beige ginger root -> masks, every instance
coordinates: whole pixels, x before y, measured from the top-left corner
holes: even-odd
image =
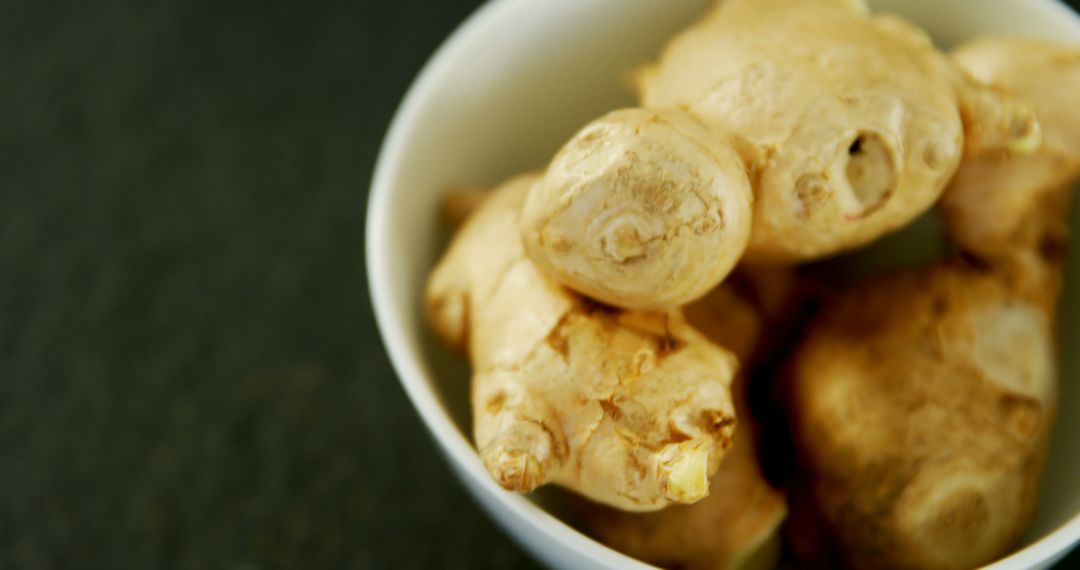
[[[675,503],[691,503],[707,496],[708,482],[731,443],[735,420],[729,385],[738,365],[734,356],[711,343],[689,326],[679,313],[645,313],[605,308],[545,279],[526,255],[520,240],[520,209],[534,175],[512,179],[489,195],[464,224],[429,279],[426,301],[431,324],[446,342],[468,353],[473,368],[472,401],[475,442],[486,468],[504,488],[525,493],[551,481],[599,502],[625,510],[650,511]]]
[[[741,256],[751,235],[751,188],[739,156],[696,121],[682,112],[627,109],[610,113],[587,126],[560,150],[531,192],[523,214],[524,241],[531,258],[548,274],[578,291],[615,306],[645,309],[662,309],[678,306],[703,295],[729,273]]]
[[[758,462],[742,384],[746,381],[745,374],[740,374],[733,387],[733,396],[740,421],[732,446],[712,479],[710,495],[696,504],[675,506],[653,513],[628,513],[605,508],[585,510],[583,523],[587,532],[611,547],[644,561],[661,566],[686,570],[735,569],[747,570],[773,568],[779,554],[778,530],[786,515],[786,504],[783,496],[766,482]],[[714,342],[733,350],[741,363],[749,362],[763,336],[765,323],[757,308],[743,298],[730,286],[723,285],[686,309],[687,319]]]
[[[872,568],[967,568],[990,562],[1007,551],[1031,519],[1057,397],[1055,317],[1063,267],[1070,183],[1080,169],[1075,143],[1080,135],[1080,123],[1068,117],[1080,67],[1076,49],[1016,40],[984,39],[959,49],[955,57],[978,77],[1032,98],[1042,119],[1046,144],[1036,154],[1019,157],[1005,153],[964,162],[942,205],[951,234],[976,264],[952,262],[866,284],[843,295],[810,330],[794,358],[792,399],[794,431],[816,503],[852,566]]]
[[[1031,100],[1044,127],[1044,143],[1037,153],[1020,156],[1004,153],[964,161],[942,198],[941,208],[953,238],[961,248],[985,259],[1001,262],[1007,257],[1015,262],[1017,272],[1038,272],[1038,263],[1018,255],[1024,252],[1037,252],[1047,246],[1036,241],[1049,237],[1061,242],[1066,232],[1064,217],[1055,213],[1066,210],[1069,194],[1061,190],[1080,173],[1080,115],[1075,108],[1080,88],[1080,46],[1065,46],[1042,41],[1012,38],[986,38],[963,45],[953,52],[954,59],[977,79]]]
[[[1053,317],[1047,304],[1017,293],[994,273],[969,267],[942,265],[866,284],[844,294],[809,330],[795,356],[791,394],[793,431],[819,507],[835,533],[847,560],[855,568],[970,568],[994,560],[1012,545],[1029,520],[1034,506],[1044,450],[1057,401]]]
[[[529,256],[552,278],[609,304],[633,308],[658,308],[682,305],[705,294],[728,273],[740,257],[759,263],[795,262],[823,257],[862,245],[911,221],[934,203],[963,155],[1005,149],[1026,153],[1039,145],[1039,130],[1030,107],[971,80],[933,47],[923,31],[894,16],[868,16],[856,3],[837,0],[726,0],[668,44],[657,63],[640,74],[641,107],[614,112],[585,127],[558,152],[544,177],[532,189],[523,214],[523,235]]]

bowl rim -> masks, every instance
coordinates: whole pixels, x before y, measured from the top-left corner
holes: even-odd
[[[533,0],[488,0],[463,20],[442,42],[421,68],[394,114],[377,156],[368,197],[365,239],[367,281],[376,323],[393,368],[412,405],[465,486],[506,531],[511,531],[492,509],[499,508],[527,527],[527,531],[566,546],[569,550],[601,567],[647,570],[654,567],[610,548],[578,531],[519,494],[507,492],[497,485],[487,472],[467,437],[457,426],[428,383],[420,366],[411,356],[405,328],[407,316],[394,310],[396,292],[388,276],[391,269],[391,257],[383,239],[390,218],[388,214],[402,158],[418,125],[417,118],[437,86],[450,72],[459,54],[474,38],[483,37],[486,29],[501,25],[511,13]],[[999,570],[1040,567],[1058,560],[1080,541],[1080,514],[1079,510],[1070,519],[1032,543],[986,566],[983,570]],[[1026,0],[1027,9],[1047,11],[1056,18],[1071,21],[1080,41],[1080,16],[1059,0]],[[515,532],[508,532],[518,544],[533,555]]]

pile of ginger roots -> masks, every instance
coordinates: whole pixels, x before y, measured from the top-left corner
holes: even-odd
[[[1005,37],[980,38],[942,54],[921,29],[896,16],[872,13],[854,0],[724,0],[667,44],[658,58],[635,73],[639,107],[616,110],[587,124],[556,153],[544,171],[516,176],[488,192],[451,194],[445,208],[460,226],[429,279],[425,300],[430,324],[443,341],[468,356],[472,369],[471,404],[475,448],[497,484],[524,494],[552,482],[581,498],[576,525],[611,547],[655,565],[678,568],[850,567],[855,568],[972,568],[1008,554],[1032,517],[1057,399],[1056,309],[1062,283],[1070,188],[1080,170],[1080,47]],[[948,254],[932,264],[847,281],[830,277],[829,263],[812,263],[866,246],[935,209],[946,227]]]

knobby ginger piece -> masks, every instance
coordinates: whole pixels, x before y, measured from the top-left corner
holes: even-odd
[[[583,523],[586,531],[609,546],[634,557],[659,566],[689,570],[733,569],[771,569],[778,558],[780,547],[778,532],[787,512],[784,496],[766,482],[757,459],[753,434],[746,410],[743,386],[746,377],[741,373],[735,381],[734,396],[740,422],[734,437],[734,442],[712,479],[710,495],[694,505],[670,507],[655,513],[628,513],[603,508],[585,509]],[[686,309],[687,319],[716,343],[732,349],[742,363],[749,362],[764,332],[765,323],[758,309],[744,299],[731,287],[723,285]]]
[[[693,505],[679,505],[649,513],[631,513],[608,509],[593,509],[584,522],[587,533],[613,548],[636,558],[659,566],[689,570],[734,569],[771,569],[778,558],[780,547],[778,532],[786,514],[786,505],[783,496],[766,483],[755,455],[753,436],[745,426],[741,425],[735,434],[733,446],[712,478],[710,495]],[[743,409],[740,405],[738,411],[742,417]]]
[[[710,479],[730,445],[736,420],[729,387],[738,366],[734,355],[709,342],[685,322],[680,313],[646,313],[606,308],[545,279],[525,254],[520,239],[520,209],[534,176],[514,178],[490,194],[467,220],[429,278],[426,300],[431,325],[447,343],[468,353],[473,369],[472,398],[475,443],[484,463],[496,481],[508,490],[527,492],[552,481],[594,500],[624,510],[647,511],[678,503],[692,503],[707,495]]]
[[[1003,150],[1028,153],[1039,145],[1038,124],[1030,107],[968,78],[914,26],[893,16],[869,16],[859,3],[823,0],[726,0],[668,44],[657,63],[639,74],[641,107],[616,111],[587,125],[558,152],[544,177],[532,189],[523,214],[523,234],[529,256],[552,278],[607,303],[630,308],[660,308],[680,305],[701,297],[728,274],[740,256],[758,264],[807,261],[861,246],[913,220],[935,202],[963,155]]]
[[[1055,248],[1054,242],[1063,242],[1067,231],[1063,214],[1067,209],[1069,193],[1063,189],[1080,173],[1080,114],[1076,107],[1080,86],[1080,46],[1066,46],[1038,40],[999,37],[980,39],[961,46],[952,53],[953,58],[973,76],[993,86],[1026,98],[1032,102],[1042,125],[1044,144],[1036,153],[1025,155],[1002,153],[964,161],[942,197],[941,208],[953,238],[961,249],[985,259],[1001,262],[1011,259],[1018,275],[1038,271],[1038,262],[1020,255]],[[1043,238],[1052,242],[1039,244]]]
[[[954,264],[944,264],[867,283],[843,294],[807,332],[794,358],[792,389],[792,425],[801,461],[809,477],[818,507],[831,526],[849,564],[856,568],[970,568],[992,561],[1008,550],[1031,519],[1048,435],[1056,408],[1057,390],[1052,307],[1017,292],[991,271]]]
[[[529,255],[548,275],[585,294],[618,307],[660,309],[678,306],[703,295],[721,281],[738,262],[751,236],[752,194],[743,163],[733,149],[695,120],[679,110],[624,109],[613,112],[589,124],[556,154],[546,173],[531,191],[523,216],[523,235]]]

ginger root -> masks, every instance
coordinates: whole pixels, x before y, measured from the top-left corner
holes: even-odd
[[[945,264],[861,285],[838,299],[807,332],[794,358],[791,420],[802,463],[809,474],[817,504],[835,532],[849,563],[856,568],[967,568],[987,563],[1005,552],[1019,536],[1032,515],[1047,437],[1056,406],[1056,380],[1053,319],[1048,307],[1016,293],[997,275],[980,269]]]
[[[654,309],[681,305],[703,296],[728,274],[740,256],[757,263],[797,262],[818,258],[861,246],[911,221],[935,202],[963,155],[1005,150],[1028,153],[1039,146],[1038,124],[1030,107],[968,78],[914,26],[893,16],[869,16],[859,3],[834,0],[726,0],[668,44],[658,62],[640,74],[641,107],[614,112],[585,127],[559,151],[542,179],[532,188],[523,213],[523,234],[528,254],[547,275],[579,291],[616,306]]]
[[[988,39],[960,48],[955,57],[976,76],[1031,97],[1042,119],[1046,144],[1037,153],[1021,157],[1009,153],[966,160],[946,192],[943,208],[950,232],[971,261],[945,263],[859,286],[825,309],[806,335],[794,358],[791,396],[794,433],[815,501],[851,566],[872,568],[963,568],[986,564],[1004,553],[1016,541],[1032,516],[1049,433],[1057,408],[1056,306],[1060,291],[1071,179],[1080,171],[1079,123],[1067,118],[1080,69],[1077,50],[1017,40]]]
[[[738,366],[734,355],[708,341],[687,324],[679,312],[647,313],[606,308],[547,280],[526,256],[520,240],[520,210],[535,176],[513,178],[490,194],[466,221],[430,277],[426,298],[429,320],[440,336],[452,346],[468,352],[473,369],[472,402],[475,442],[483,462],[497,482],[508,490],[527,492],[552,481],[594,500],[624,510],[643,511],[700,500],[708,494],[709,480],[731,443],[736,420],[729,387]]]
[[[703,126],[683,112],[628,109],[613,112],[591,123],[557,153],[543,177],[532,189],[523,213],[523,236],[528,253],[546,274],[585,294],[612,305],[640,309],[662,309],[679,306],[708,292],[729,273],[741,256],[751,235],[751,189],[741,160],[730,146],[720,143]]]
[[[1076,97],[1080,90],[1080,47],[1016,38],[986,38],[960,46],[951,54],[959,64],[979,80],[1032,101],[1043,128],[1043,145],[1037,152],[1020,156],[1004,153],[964,161],[942,197],[941,209],[953,239],[965,251],[1000,264],[1010,259],[1018,277],[1039,272],[1039,261],[1023,257],[1023,253],[1050,253],[1064,240],[1067,230],[1062,212],[1066,211],[1069,195],[1063,188],[1080,173],[1080,114],[1075,110]]]
[[[692,505],[671,507],[655,513],[629,513],[603,508],[588,509],[583,515],[585,530],[602,542],[624,553],[660,566],[689,570],[740,569],[744,570],[772,568],[778,559],[780,547],[778,532],[787,512],[784,497],[766,482],[757,459],[753,434],[745,404],[745,374],[739,374],[732,389],[740,424],[734,435],[734,442],[713,478],[709,496]],[[728,285],[722,285],[697,302],[685,308],[687,319],[716,343],[732,349],[741,362],[749,362],[763,337],[765,323],[760,311]]]

